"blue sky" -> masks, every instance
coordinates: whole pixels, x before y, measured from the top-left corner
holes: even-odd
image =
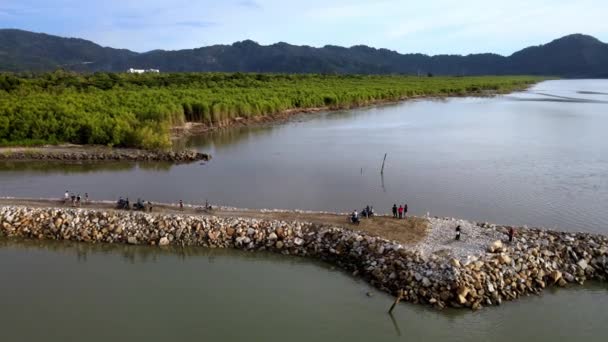
[[[507,55],[523,47],[544,43],[570,33],[584,33],[593,35],[603,41],[608,41],[608,0],[512,0],[504,1],[482,0],[310,0],[303,1],[259,0],[102,0],[0,0],[0,27],[22,29],[91,40],[102,45],[139,51],[192,48],[215,44],[225,44],[250,38],[262,44],[270,44],[281,41],[301,45],[322,46],[328,44],[346,46],[361,44],[406,52],[466,54],[480,52],[494,52]]]

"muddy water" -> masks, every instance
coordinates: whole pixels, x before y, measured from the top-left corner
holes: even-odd
[[[608,123],[608,81],[547,81],[526,92],[500,97],[408,102],[396,105],[301,117],[288,124],[226,131],[194,139],[185,143],[215,156],[208,165],[127,164],[75,164],[0,163],[0,196],[59,197],[66,190],[89,194],[93,198],[140,197],[155,201],[203,201],[253,208],[271,207],[331,210],[350,210],[370,204],[385,212],[394,202],[407,202],[414,213],[448,216],[607,233],[608,225],[608,139],[604,138]],[[399,305],[393,320],[384,313],[393,300],[344,273],[310,260],[272,255],[198,249],[163,251],[152,248],[96,246],[47,243],[19,243],[0,240],[0,333],[3,341],[129,340],[196,340],[335,341],[346,340],[403,341],[410,340],[433,341],[545,341],[566,340],[604,341],[608,333],[608,297],[605,284],[556,291],[476,312],[450,311],[438,312],[410,304]],[[383,153],[389,153],[383,178],[379,174]]]
[[[604,341],[608,330],[608,315],[604,314],[608,303],[607,287],[595,285],[553,292],[477,312],[449,310],[441,312],[415,305],[403,304],[396,309],[393,319],[385,313],[393,300],[364,283],[326,265],[300,258],[225,250],[187,249],[164,251],[150,247],[105,246],[44,242],[9,242],[0,240],[0,323],[3,341],[64,341],[85,339],[89,341],[131,340],[160,341],[174,340],[185,341],[343,341],[546,341],[565,340]]]

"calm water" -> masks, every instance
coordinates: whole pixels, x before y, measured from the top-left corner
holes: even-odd
[[[208,201],[235,206],[349,210],[369,204],[386,211],[395,202],[407,202],[414,213],[453,216],[499,222],[602,232],[608,232],[608,140],[604,131],[608,126],[608,81],[554,81],[541,83],[530,91],[496,98],[473,98],[410,102],[375,108],[306,116],[285,125],[225,131],[189,141],[188,145],[213,154],[215,159],[206,165],[128,164],[74,164],[0,163],[0,196],[59,197],[65,190],[90,193],[92,198],[109,199],[127,195],[157,201]],[[438,312],[406,303],[398,307],[393,321],[385,312],[393,300],[344,273],[310,260],[271,255],[200,249],[164,251],[152,248],[9,242],[0,240],[0,333],[3,341],[131,340],[164,341],[168,340],[359,341],[445,341],[579,340],[604,341],[608,333],[608,298],[606,284],[557,291],[477,312],[451,311]],[[384,153],[388,153],[384,178],[378,174]]]
[[[74,245],[59,243],[10,243],[0,240],[0,322],[2,341],[69,341],[73,340],[102,341],[344,341],[569,341],[604,341],[608,330],[608,297],[606,287],[594,285],[574,289],[548,292],[541,297],[529,297],[513,303],[476,312],[447,310],[440,312],[414,305],[402,304],[395,310],[394,322],[386,312],[393,299],[370,288],[364,283],[326,265],[299,258],[221,250],[189,249],[165,252],[149,247]],[[371,298],[366,296],[367,291],[374,293]]]
[[[0,196],[58,197],[66,190],[90,194],[93,198],[112,199],[120,196],[141,197],[155,201],[196,201],[254,208],[295,208],[348,211],[370,204],[385,212],[395,203],[407,202],[413,213],[460,217],[509,224],[521,224],[600,232],[608,232],[608,138],[608,80],[561,80],[540,83],[530,91],[493,98],[467,98],[413,101],[389,106],[305,116],[298,121],[282,125],[226,131],[192,140],[188,145],[213,154],[214,159],[206,165],[127,164],[81,165],[0,164]],[[384,177],[379,172],[384,153],[388,153]]]

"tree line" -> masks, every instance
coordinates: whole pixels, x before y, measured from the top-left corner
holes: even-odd
[[[336,108],[347,108],[379,101],[398,100],[407,97],[477,94],[487,92],[507,92],[522,88],[541,79],[533,77],[431,77],[297,74],[202,73],[133,74],[119,73],[81,74],[63,71],[41,74],[0,74],[0,145],[31,145],[52,143],[96,144],[153,149],[171,146],[170,128],[188,121],[199,122],[209,126],[221,125],[238,117],[244,118],[276,114],[286,110],[321,107]]]

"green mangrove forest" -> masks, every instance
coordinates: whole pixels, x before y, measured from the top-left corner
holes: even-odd
[[[535,77],[518,76],[484,77],[434,77],[295,74],[195,73],[139,74],[113,73],[81,74],[63,71],[43,74],[0,74],[0,145],[7,146],[70,143],[103,145],[152,149],[170,147],[171,127],[181,125],[188,121],[202,123],[209,126],[225,126],[237,118],[251,118],[276,114],[292,109],[323,108],[333,109],[354,107],[384,101],[391,101],[420,96],[443,96],[508,92],[524,88],[542,79]]]

